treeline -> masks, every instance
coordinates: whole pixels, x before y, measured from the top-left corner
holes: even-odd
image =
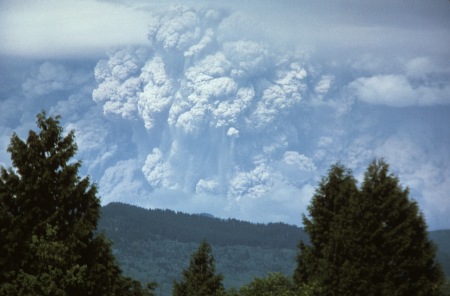
[[[186,267],[189,261],[189,256],[198,248],[199,242],[184,243],[168,240],[150,240],[146,241],[135,241],[119,245],[114,243],[113,248],[115,256],[125,274],[144,283],[154,281],[159,284],[158,291],[162,295],[171,295],[174,280],[179,279],[181,275],[180,271]],[[264,277],[270,272],[278,272],[287,275],[293,274],[296,266],[295,258],[296,254],[296,249],[278,249],[243,246],[226,246],[212,245],[212,253],[216,261],[217,271],[224,275],[223,283],[225,288],[238,288],[248,283],[256,277]]]
[[[232,219],[223,220],[203,215],[182,213],[169,210],[151,209],[145,209],[135,206],[118,203],[111,203],[102,208],[102,218],[99,225],[99,229],[105,230],[110,238],[116,243],[153,239],[160,240],[171,240],[186,243],[193,242],[197,243],[205,239],[213,245],[228,246],[240,245],[267,248],[295,248],[300,240],[307,241],[307,235],[298,227],[281,223],[258,224]]]

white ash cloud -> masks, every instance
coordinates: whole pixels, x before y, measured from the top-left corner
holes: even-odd
[[[315,175],[315,165],[305,156],[293,151],[286,157],[285,153],[289,146],[295,146],[298,141],[297,129],[289,118],[294,116],[308,90],[308,71],[300,57],[279,54],[274,48],[264,43],[234,34],[224,35],[225,30],[237,16],[219,10],[203,9],[197,10],[176,5],[168,12],[154,16],[150,22],[148,34],[149,47],[123,49],[110,53],[109,59],[100,61],[94,71],[99,86],[93,91],[93,99],[102,105],[105,114],[115,114],[126,119],[141,120],[150,134],[158,130],[162,134],[160,141],[147,148],[148,154],[141,170],[152,188],[172,189],[192,193],[222,195],[231,199],[250,198],[261,198],[282,185],[290,184],[295,177],[288,175],[294,171],[282,168],[292,166],[286,159],[307,164],[309,173]],[[332,82],[332,77],[325,76],[315,91],[324,94]]]

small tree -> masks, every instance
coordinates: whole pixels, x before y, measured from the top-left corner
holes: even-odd
[[[176,296],[205,296],[222,295],[224,292],[224,288],[222,283],[223,277],[221,274],[215,274],[215,265],[214,258],[211,253],[212,251],[211,246],[205,241],[203,241],[196,252],[191,257],[189,266],[187,270],[183,270],[183,278],[181,282],[174,282],[173,295]]]
[[[250,283],[240,288],[239,293],[236,295],[243,296],[252,296],[256,295],[261,296],[287,296],[306,295],[304,294],[299,294],[295,292],[295,289],[291,278],[288,278],[281,273],[270,273],[267,277],[263,278],[256,278]]]
[[[73,130],[64,136],[58,117],[47,117],[44,111],[37,116],[37,122],[40,132],[30,131],[26,143],[13,133],[8,150],[11,154],[14,169],[1,168],[0,183],[0,295],[143,295],[147,293],[134,281],[123,276],[113,257],[109,243],[101,236],[96,236],[95,232],[100,213],[100,205],[95,185],[90,184],[89,178],[79,178],[78,173],[81,162],[70,162],[77,150]]]
[[[320,287],[321,291],[315,291],[315,295],[440,295],[444,277],[440,267],[436,262],[434,246],[427,237],[426,224],[415,202],[409,199],[407,189],[402,189],[396,177],[388,173],[388,165],[383,161],[374,161],[367,170],[361,190],[356,187],[356,182],[349,171],[338,165],[332,167],[327,177],[322,180],[309,208],[310,219],[304,217],[305,230],[309,233],[311,241],[309,245],[300,242],[300,252],[297,259],[298,265],[294,275],[294,282],[299,286]]]

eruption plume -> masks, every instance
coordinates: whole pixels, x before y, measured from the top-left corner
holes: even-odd
[[[314,163],[304,155],[292,150],[299,141],[296,126],[292,123],[298,112],[303,97],[308,91],[307,80],[308,72],[299,58],[279,54],[276,50],[263,43],[247,38],[238,38],[222,32],[229,32],[230,20],[233,16],[217,10],[196,10],[178,6],[163,15],[155,15],[150,24],[148,33],[149,47],[120,49],[109,54],[109,59],[100,61],[94,70],[98,85],[93,94],[93,99],[102,105],[105,114],[115,114],[127,119],[138,119],[142,121],[150,135],[158,135],[155,145],[148,147],[148,154],[141,170],[152,188],[164,188],[181,190],[186,192],[225,196],[232,199],[259,198],[282,186],[301,186],[298,176],[315,172]],[[323,94],[329,86],[323,82],[318,90]]]

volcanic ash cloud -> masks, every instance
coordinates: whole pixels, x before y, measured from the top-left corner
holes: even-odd
[[[130,47],[109,53],[109,59],[100,61],[95,68],[95,75],[98,85],[93,94],[93,100],[103,105],[104,113],[117,115],[125,119],[142,121],[150,135],[158,134],[157,143],[150,145],[142,171],[151,186],[155,188],[168,188],[194,193],[221,195],[236,199],[261,197],[282,186],[301,186],[292,174],[311,174],[315,169],[314,164],[306,156],[290,150],[298,144],[298,132],[293,122],[297,120],[300,103],[308,90],[306,80],[309,74],[300,60],[292,56],[282,55],[265,43],[238,36],[238,32],[229,32],[237,25],[230,21],[234,16],[218,10],[196,10],[183,7],[174,7],[170,11],[152,18],[148,32],[149,46],[137,48]],[[292,164],[299,161],[309,165],[293,169]]]

